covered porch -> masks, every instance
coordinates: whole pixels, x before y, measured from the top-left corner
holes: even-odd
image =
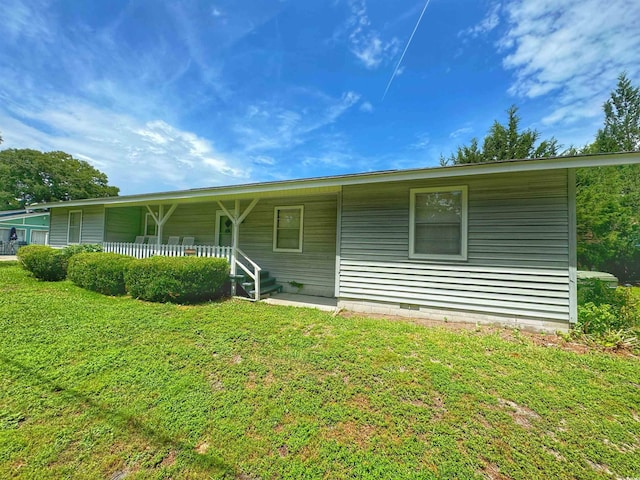
[[[183,199],[167,202],[105,206],[104,223],[104,247],[106,251],[131,255],[138,258],[145,258],[156,255],[169,256],[194,256],[226,258],[230,265],[233,293],[246,291],[250,299],[259,299],[266,293],[283,291],[292,294],[297,293],[330,298],[335,296],[336,238],[337,232],[338,192],[308,192],[285,195],[281,194],[238,198]]]

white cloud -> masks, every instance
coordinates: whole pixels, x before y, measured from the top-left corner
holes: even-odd
[[[106,111],[78,101],[57,97],[37,108],[16,112],[12,115],[0,114],[6,148],[32,148],[40,150],[62,150],[87,161],[108,175],[111,184],[121,187],[124,193],[138,193],[140,188],[147,190],[162,190],[233,183],[248,178],[250,170],[231,162],[215,150],[209,141],[189,132],[178,129],[160,120],[143,123],[133,117]]]
[[[469,127],[462,127],[450,133],[449,136],[451,138],[457,138],[464,135],[467,135],[473,131],[473,128]]]
[[[422,150],[426,149],[429,145],[430,143],[430,139],[428,134],[426,133],[422,133],[417,136],[417,141],[410,145],[410,148],[416,150]]]
[[[351,15],[348,21],[351,30],[349,36],[350,50],[360,61],[367,69],[374,69],[387,62],[391,59],[399,52],[400,46],[399,40],[395,37],[389,40],[385,40],[380,33],[371,26],[371,22],[368,16],[366,4],[365,0],[352,0],[350,3]]]
[[[500,23],[500,3],[495,3],[490,6],[489,10],[483,19],[476,25],[460,32],[459,31],[459,36],[468,36],[472,38],[475,38],[488,33],[495,29]]]
[[[335,122],[360,101],[360,95],[352,91],[344,92],[340,98],[336,98],[325,95],[320,92],[301,89],[297,92],[289,94],[296,98],[287,98],[286,107],[281,106],[279,102],[274,101],[248,106],[245,111],[241,111],[239,116],[232,120],[233,129],[240,139],[241,143],[241,150],[244,155],[255,156],[263,155],[274,150],[289,150],[309,140],[312,135],[322,128]],[[292,107],[294,104],[303,106]]]
[[[372,104],[368,101],[363,101],[360,105],[359,110],[366,113],[372,113],[374,110],[374,108]]]
[[[499,41],[499,51],[504,54],[503,67],[514,72],[515,79],[509,90],[512,95],[535,98],[553,93],[558,107],[543,120],[546,124],[567,123],[601,115],[601,105],[615,85],[617,76],[625,69],[632,80],[640,77],[640,63],[637,58],[640,47],[640,29],[637,22],[640,17],[640,2],[632,0],[517,0],[505,5],[507,30]]]

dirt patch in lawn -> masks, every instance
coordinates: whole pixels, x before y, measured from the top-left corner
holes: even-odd
[[[594,344],[588,344],[570,341],[559,335],[551,333],[539,333],[521,330],[511,327],[495,325],[478,325],[468,322],[456,322],[407,317],[396,315],[374,314],[366,314],[344,310],[338,314],[345,318],[376,318],[394,321],[408,322],[430,328],[442,328],[452,331],[466,331],[489,335],[497,334],[506,341],[518,342],[527,341],[541,347],[550,348],[555,348],[580,354],[584,354],[594,351],[600,352],[605,351],[613,355],[639,357],[629,350],[608,350]]]

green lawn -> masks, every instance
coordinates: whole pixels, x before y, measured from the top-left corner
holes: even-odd
[[[527,336],[486,330],[456,331],[378,319],[333,317],[322,312],[235,301],[189,307],[145,303],[127,298],[111,298],[81,290],[69,282],[44,283],[33,280],[15,265],[0,265],[0,478],[139,478],[234,478],[238,479],[305,478],[462,478],[523,479],[640,477],[640,361],[636,357],[598,353],[577,354],[557,348],[535,346]]]

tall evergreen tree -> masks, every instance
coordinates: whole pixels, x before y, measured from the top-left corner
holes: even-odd
[[[495,120],[483,142],[482,149],[478,148],[478,138],[473,138],[469,146],[462,146],[458,147],[456,154],[452,154],[449,158],[441,157],[440,163],[444,165],[450,164],[455,165],[460,164],[477,163],[501,160],[538,158],[558,155],[558,148],[557,141],[553,138],[537,143],[540,133],[536,130],[527,129],[523,131],[519,131],[520,118],[517,113],[518,108],[514,105],[507,110],[508,118],[506,126]]]
[[[603,106],[605,117],[603,128],[598,131],[596,138],[590,149],[593,153],[608,152],[635,151],[640,150],[640,88],[633,86],[624,72],[618,78],[617,88],[611,94],[610,99],[605,102]]]
[[[577,170],[577,208],[578,262],[579,268],[609,271],[616,275],[623,282],[640,282],[640,165],[624,165]],[[640,150],[640,92],[623,73],[618,78],[617,86],[603,106],[604,118],[603,128],[598,131],[594,142],[584,149],[584,153],[609,153]]]

